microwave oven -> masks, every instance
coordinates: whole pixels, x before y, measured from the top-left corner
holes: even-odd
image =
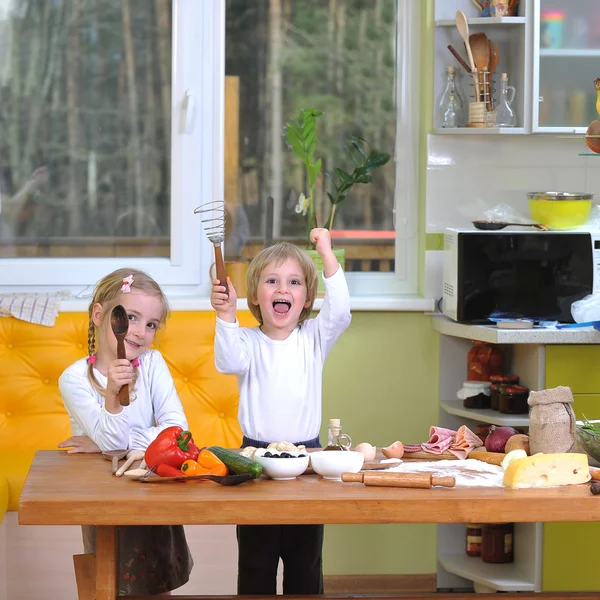
[[[600,232],[511,230],[489,231],[446,229],[444,241],[444,271],[442,313],[458,322],[476,324],[491,323],[490,318],[525,318],[572,323],[571,304],[592,293],[600,293]]]

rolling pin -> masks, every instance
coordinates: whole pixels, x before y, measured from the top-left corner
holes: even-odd
[[[367,471],[369,472],[350,473],[348,472],[342,473],[341,480],[344,482],[357,482],[372,486],[414,488],[430,488],[434,486],[455,487],[455,477],[442,477],[436,476],[430,473],[387,473],[375,471]]]

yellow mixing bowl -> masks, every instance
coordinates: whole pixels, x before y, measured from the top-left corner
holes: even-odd
[[[556,229],[563,229],[581,226],[586,223],[591,210],[593,194],[583,193],[553,192],[533,192],[528,194],[530,215],[535,222],[544,224]]]

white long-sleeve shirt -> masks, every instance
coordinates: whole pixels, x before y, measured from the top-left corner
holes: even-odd
[[[162,429],[170,426],[177,425],[187,429],[187,420],[168,367],[159,351],[149,350],[139,357],[138,377],[135,386],[136,398],[118,414],[109,413],[104,407],[104,398],[92,385],[87,375],[88,365],[86,358],[79,360],[66,369],[59,378],[59,388],[71,422],[72,436],[88,436],[103,450],[128,449],[145,450]],[[106,388],[107,378],[94,368],[94,373],[99,384]]]
[[[257,440],[267,442],[287,440],[293,442],[305,441],[318,437],[322,419],[322,374],[324,362],[333,345],[351,322],[349,291],[341,266],[336,273],[325,279],[326,293],[320,312],[315,318],[307,319],[284,340],[274,340],[265,335],[258,326],[254,328],[239,327],[239,322],[229,323],[217,318],[215,341],[215,362],[218,372],[237,375],[240,394],[238,417],[241,429],[245,436]]]

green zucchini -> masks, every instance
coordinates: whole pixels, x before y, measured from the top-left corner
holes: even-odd
[[[251,473],[254,479],[255,479],[261,475],[263,470],[262,465],[259,463],[230,450],[217,446],[212,446],[207,449],[217,456],[227,467],[231,473],[236,474]]]

